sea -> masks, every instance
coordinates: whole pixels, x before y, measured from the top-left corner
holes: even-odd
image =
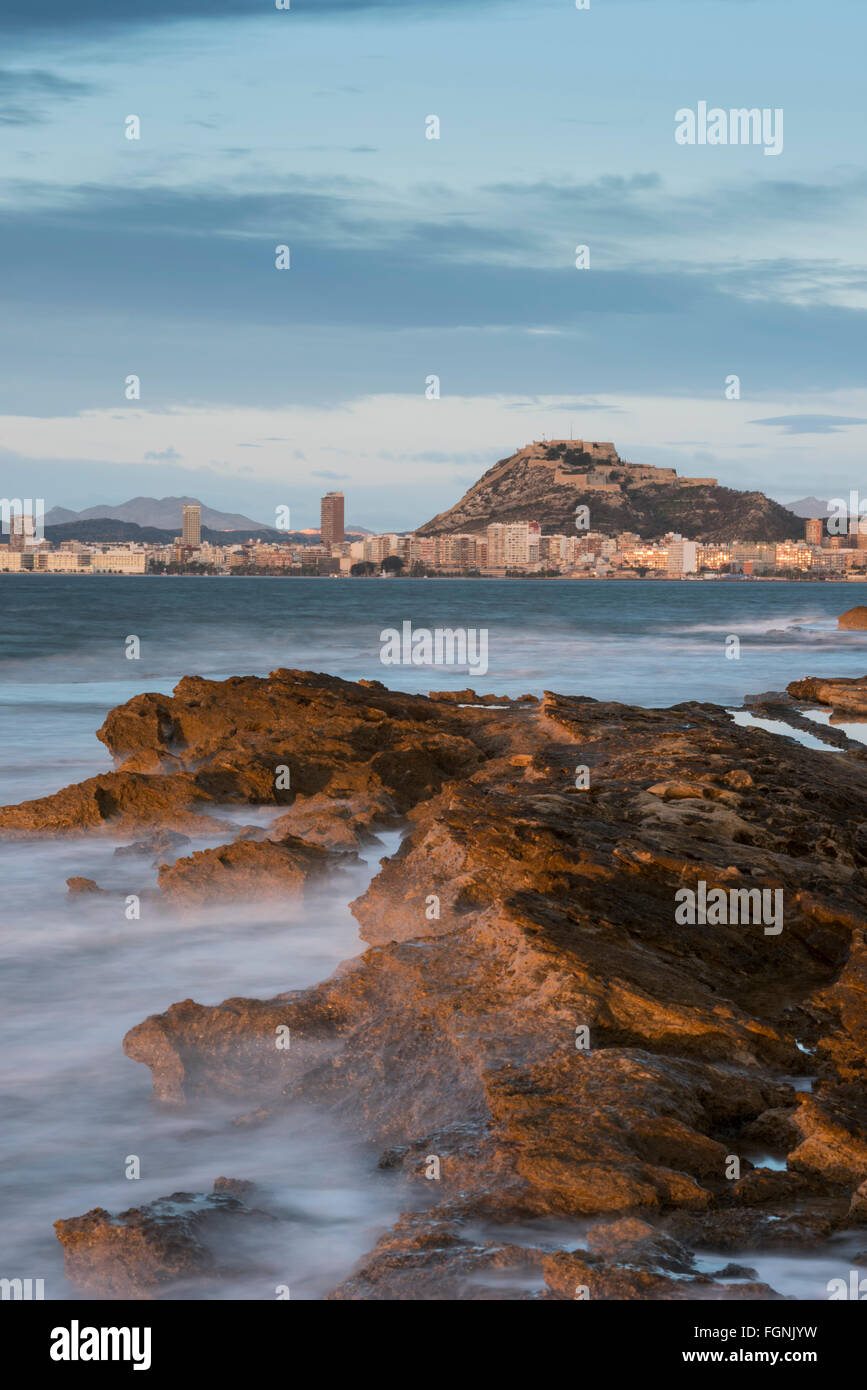
[[[737,708],[748,695],[777,689],[804,675],[867,675],[867,633],[839,633],[837,616],[860,601],[858,584],[727,581],[599,581],[0,575],[0,805],[36,797],[111,768],[110,755],[94,735],[109,709],[143,691],[169,692],[182,675],[266,674],[279,666],[381,681],[396,690],[465,689],[513,696],[546,690],[657,707],[694,699]],[[318,1299],[337,1284],[407,1205],[399,1180],[327,1115],[299,1113],[252,1133],[215,1106],[166,1113],[149,1102],[150,1073],[121,1052],[123,1034],[143,1018],[189,996],[208,1005],[232,996],[268,997],[320,981],[363,946],[347,905],[399,844],[400,832],[388,832],[363,863],[300,910],[263,903],[217,914],[159,915],[143,901],[140,920],[127,921],[118,899],[69,898],[64,880],[80,874],[119,891],[130,885],[130,860],[113,856],[119,841],[78,837],[0,844],[0,1278],[42,1278],[48,1299],[74,1298],[52,1223],[99,1206],[115,1213],[176,1192],[206,1193],[219,1175],[258,1181],[285,1216],[291,1235],[269,1254],[267,1273],[238,1274],[216,1289],[193,1282],[165,1290],[168,1297],[274,1298],[277,1286],[289,1286],[292,1298]],[[382,663],[388,633],[445,629],[487,633],[487,670]],[[818,1257],[756,1255],[747,1261],[779,1291],[801,1299],[826,1298],[825,1280],[849,1274],[843,1247]],[[583,1228],[527,1231],[527,1243],[583,1243]],[[134,891],[156,884],[155,868],[136,860]],[[248,808],[233,809],[239,824],[258,819]]]

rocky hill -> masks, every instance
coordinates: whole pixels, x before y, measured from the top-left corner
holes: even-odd
[[[649,540],[671,531],[704,541],[757,540],[782,540],[800,535],[802,525],[790,511],[760,492],[744,492],[720,486],[715,478],[679,478],[674,468],[659,468],[622,461],[611,443],[562,440],[533,443],[495,464],[455,505],[418,528],[417,534],[432,535],[447,532],[481,532],[490,524],[537,520],[545,533],[574,533],[576,506],[585,505],[590,509],[590,529],[609,534],[630,530]]]

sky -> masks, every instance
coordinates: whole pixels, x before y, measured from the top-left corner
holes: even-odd
[[[383,530],[414,528],[450,505],[493,463],[534,439],[572,437],[614,442],[621,456],[789,499],[845,496],[861,487],[867,435],[865,213],[867,209],[867,118],[862,95],[867,6],[851,0],[593,0],[580,11],[573,0],[297,0],[156,0],[130,6],[111,0],[4,0],[0,13],[0,492],[75,509],[146,495],[185,495],[268,522],[288,504],[294,527],[317,525],[320,494],[343,489],[348,522]],[[678,144],[676,114],[704,103],[725,110],[744,107],[783,111],[783,149],[769,156],[761,145]],[[289,269],[277,269],[277,246],[289,247]],[[140,398],[127,399],[128,377],[139,377]],[[130,115],[139,118],[140,139],[127,139]]]

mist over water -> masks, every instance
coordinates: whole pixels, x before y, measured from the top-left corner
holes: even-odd
[[[363,946],[347,905],[400,839],[395,833],[370,852],[368,865],[338,877],[304,905],[251,903],[179,916],[143,899],[140,921],[125,920],[123,895],[155,888],[157,875],[147,859],[113,858],[114,848],[139,836],[0,842],[0,1109],[0,1276],[45,1278],[47,1298],[72,1297],[51,1223],[98,1206],[117,1212],[177,1191],[209,1192],[217,1176],[259,1180],[289,1219],[262,1248],[262,1273],[216,1288],[179,1288],[174,1296],[273,1298],[275,1283],[289,1284],[293,1298],[318,1298],[335,1285],[408,1203],[405,1186],[323,1114],[294,1112],[261,1129],[232,1128],[230,1112],[214,1104],[168,1113],[150,1105],[150,1072],[122,1055],[121,1040],[130,1026],[188,996],[208,1005],[234,995],[264,997],[314,984]],[[546,689],[655,706],[702,699],[728,706],[808,674],[863,675],[867,669],[867,633],[837,633],[836,616],[859,601],[857,585],[413,580],[368,581],[0,576],[3,619],[0,641],[0,803],[41,796],[113,766],[94,733],[110,708],[145,690],[170,691],[181,675],[265,674],[278,666],[311,669],[415,691],[466,687],[514,695]],[[488,628],[489,672],[481,678],[457,668],[383,667],[379,632],[407,620],[417,627]],[[828,1251],[819,1262],[742,1255],[777,1289],[804,1298],[824,1298],[824,1279],[846,1273]],[[93,878],[113,895],[68,898],[64,881],[73,874]],[[233,806],[224,813],[238,824],[267,820],[271,813]],[[133,1153],[142,1158],[141,1180],[124,1178],[124,1160]],[[141,660],[127,661],[123,645],[131,633],[141,638]],[[741,637],[741,660],[725,658],[725,637]],[[220,842],[229,835],[195,842],[181,853]]]
[[[319,1114],[291,1111],[262,1128],[233,1128],[231,1122],[243,1107],[204,1103],[176,1112],[151,1106],[149,1070],[122,1055],[123,1034],[144,1017],[188,996],[209,1005],[234,995],[265,997],[317,983],[363,946],[346,903],[363,889],[380,856],[396,849],[400,834],[391,831],[370,852],[370,863],[338,875],[327,889],[298,902],[250,904],[175,914],[144,898],[139,921],[125,920],[123,892],[140,892],[157,878],[145,860],[112,859],[118,840],[80,839],[0,844],[0,875],[6,899],[20,907],[13,918],[7,910],[0,939],[0,1053],[6,1061],[0,1086],[0,1201],[4,1269],[46,1279],[46,1298],[75,1297],[63,1274],[61,1249],[53,1234],[52,1222],[102,1205],[114,1213],[178,1191],[209,1192],[218,1175],[260,1181],[270,1200],[292,1218],[273,1232],[257,1253],[297,1297],[319,1297],[335,1284],[399,1212],[396,1184],[376,1168],[376,1157]],[[274,1286],[259,1275],[210,1290],[208,1296],[274,1297]],[[116,891],[109,897],[66,897],[65,877],[78,872]],[[141,1180],[128,1180],[123,1174],[128,1154],[141,1157]],[[184,1296],[201,1296],[201,1291],[187,1286]]]

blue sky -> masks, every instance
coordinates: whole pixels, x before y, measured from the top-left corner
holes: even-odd
[[[864,221],[867,186],[862,69],[867,17],[856,0],[817,5],[806,0],[596,0],[583,12],[571,0],[297,1],[285,12],[262,0],[153,0],[146,6],[6,0],[0,20],[0,253],[3,265],[0,346],[0,491],[76,508],[143,494],[187,494],[267,520],[288,502],[296,525],[316,523],[320,492],[342,486],[350,520],[383,529],[416,525],[449,504],[496,459],[540,435],[613,440],[624,456],[779,496],[843,495],[860,486],[866,426]],[[709,105],[784,109],[784,149],[775,159],[754,147],[681,147],[674,141],[675,111]],[[291,246],[291,270],[275,270],[276,245]],[[141,140],[124,138],[127,115],[141,118]],[[141,400],[125,399],[124,380],[141,377]],[[577,244],[590,246],[590,269],[575,269]],[[725,399],[728,375],[741,377],[741,399]],[[441,139],[425,139],[425,118],[439,116]],[[440,376],[441,399],[425,398],[428,375]]]

